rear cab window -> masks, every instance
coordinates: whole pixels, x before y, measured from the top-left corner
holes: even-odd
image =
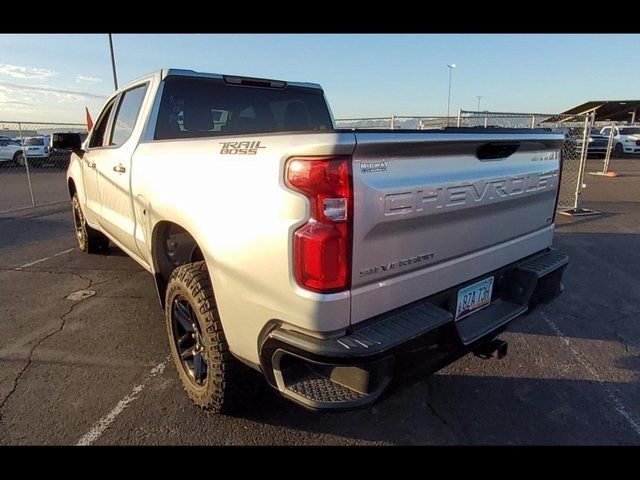
[[[332,120],[322,90],[318,89],[287,85],[282,88],[260,87],[226,83],[223,79],[171,76],[166,79],[161,99],[154,138],[158,140],[282,132],[309,131],[317,132],[333,130]]]

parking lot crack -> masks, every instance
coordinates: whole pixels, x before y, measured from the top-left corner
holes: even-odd
[[[34,354],[41,345],[49,339],[63,330],[66,324],[67,316],[72,313],[74,309],[81,301],[79,301],[72,304],[66,312],[59,317],[60,322],[57,328],[51,331],[38,340],[30,349],[25,362],[23,366],[14,377],[12,387],[8,393],[0,403],[0,420],[2,420],[4,407],[17,390],[22,378],[30,368]],[[88,289],[91,285],[92,281],[88,279],[82,279],[89,282]]]
[[[429,399],[425,402],[427,406],[431,412],[443,425],[448,432],[455,438],[457,438],[457,434],[453,430],[446,419],[437,411],[433,403],[434,399],[434,394],[435,390],[431,382],[431,377],[426,379],[427,388],[429,393]]]
[[[626,353],[630,353],[630,349],[626,339],[625,339],[623,335],[621,335],[618,329],[618,324],[614,316],[612,315],[613,316],[609,316],[611,324],[613,328],[613,333],[624,348]]]

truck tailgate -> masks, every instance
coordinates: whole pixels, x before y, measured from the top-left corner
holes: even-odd
[[[464,133],[455,130],[451,132],[356,132],[356,146],[353,156],[354,213],[352,267],[352,324],[466,281],[534,253],[550,245],[552,240],[554,210],[559,178],[560,152],[564,136],[540,131],[471,131]]]

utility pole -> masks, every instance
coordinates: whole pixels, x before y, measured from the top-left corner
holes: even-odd
[[[116,90],[118,89],[117,77],[116,74],[116,70],[114,54],[112,39],[112,35],[110,32],[108,35],[109,40],[110,52],[112,68],[115,91]]]
[[[447,66],[449,69],[449,86],[448,91],[447,112],[447,126],[449,126],[450,104],[451,96],[452,76],[452,72],[455,67],[456,69],[456,64],[448,64]]]
[[[480,106],[481,98],[485,97],[483,96],[485,95],[477,95],[478,102],[477,107],[477,111],[480,112]]]

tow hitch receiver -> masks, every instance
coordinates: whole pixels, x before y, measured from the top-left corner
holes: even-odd
[[[501,359],[505,357],[507,353],[508,349],[508,342],[498,339],[494,339],[489,342],[484,344],[473,351],[474,355],[483,359],[487,359],[494,358]]]

